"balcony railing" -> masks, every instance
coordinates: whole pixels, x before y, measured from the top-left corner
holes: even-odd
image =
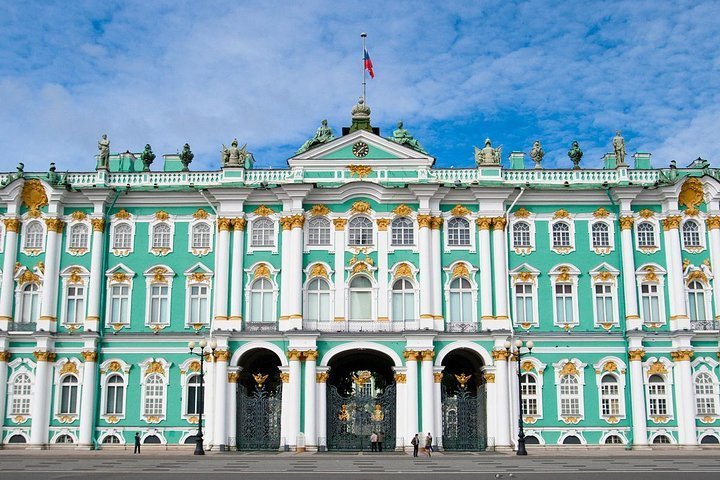
[[[303,329],[325,332],[349,332],[358,333],[367,332],[371,333],[382,332],[400,332],[406,330],[405,322],[381,321],[319,321],[305,320],[303,323]]]
[[[21,323],[15,322],[10,322],[8,326],[8,331],[25,332],[34,332],[36,329],[36,322]]]
[[[720,322],[717,320],[711,319],[713,320],[696,320],[690,322],[691,329],[697,331],[715,331],[720,330]]]
[[[278,322],[247,322],[245,325],[245,331],[252,332],[274,332],[278,331]]]
[[[480,324],[476,322],[465,323],[455,322],[447,322],[445,326],[445,332],[453,332],[474,333],[480,331]]]

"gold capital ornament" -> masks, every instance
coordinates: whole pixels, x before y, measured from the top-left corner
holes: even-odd
[[[417,217],[418,224],[420,228],[429,228],[431,225],[431,221],[432,217],[430,215],[424,214],[418,214]]]
[[[236,217],[231,220],[231,224],[234,231],[244,231],[246,227],[246,220],[243,218]]]
[[[11,232],[15,232],[16,234],[19,230],[20,226],[20,220],[15,218],[7,218],[2,221],[5,225],[6,229],[6,231]]]
[[[662,220],[664,230],[678,229],[681,221],[682,217],[678,215],[671,215]]]
[[[620,217],[619,221],[621,228],[621,230],[628,230],[632,229],[633,224],[634,220],[633,216],[630,215],[626,216]]]
[[[82,357],[85,362],[96,362],[98,357],[98,355],[97,351],[82,351],[81,354]]]
[[[493,219],[489,217],[479,217],[475,220],[477,225],[480,230],[488,230],[492,227]]]
[[[503,349],[496,349],[491,351],[492,358],[496,361],[507,361],[509,357],[509,353],[507,350]]]
[[[344,230],[347,223],[347,219],[341,218],[336,218],[332,220],[336,231],[340,231]]]
[[[219,231],[229,231],[231,226],[231,219],[226,217],[221,217],[217,219],[218,232]]]
[[[493,230],[504,230],[507,221],[506,221],[505,217],[501,216],[502,217],[496,217],[492,218],[492,224]]]
[[[376,220],[378,227],[378,231],[387,231],[389,225],[391,220],[386,218],[378,218]]]

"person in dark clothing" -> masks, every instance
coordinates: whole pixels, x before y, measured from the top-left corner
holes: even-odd
[[[429,431],[425,439],[425,450],[428,457],[431,457],[432,447],[432,437]]]
[[[377,440],[378,448],[378,452],[382,452],[383,450],[384,434],[385,433],[381,431],[378,433]]]
[[[136,432],[134,439],[134,454],[140,454],[140,448],[141,444],[140,440],[140,436],[138,432]]]
[[[415,435],[411,441],[411,443],[413,447],[413,457],[418,457],[419,445],[419,439],[418,434],[415,434]]]

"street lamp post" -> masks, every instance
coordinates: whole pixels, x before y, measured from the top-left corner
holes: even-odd
[[[509,356],[512,353],[516,354],[517,366],[518,388],[519,414],[518,421],[519,429],[517,455],[527,455],[527,452],[525,444],[525,437],[523,427],[523,411],[522,388],[521,357],[531,353],[534,343],[532,340],[526,342],[525,345],[527,349],[527,352],[521,354],[521,349],[523,346],[523,340],[517,339],[514,344],[515,348],[514,352],[512,352],[512,347],[513,345],[510,341],[506,341],[504,346]]]
[[[214,354],[217,344],[213,338],[210,343],[210,352],[206,352],[205,349],[208,344],[207,340],[203,339],[199,343],[199,352],[195,352],[196,343],[193,341],[188,342],[188,346],[191,355],[198,356],[200,359],[200,397],[198,429],[196,436],[196,445],[194,455],[204,455],[203,438],[202,426],[203,424],[203,415],[205,399],[204,382],[204,360],[206,354]]]

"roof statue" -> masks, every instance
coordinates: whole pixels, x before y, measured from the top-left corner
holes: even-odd
[[[102,169],[107,169],[109,164],[109,158],[110,154],[109,150],[110,146],[110,142],[108,138],[107,139],[107,134],[103,134],[101,139],[98,142],[98,149],[99,151],[97,168]]]
[[[364,130],[370,132],[375,132],[370,122],[371,109],[365,102],[364,97],[360,97],[358,101],[351,110],[351,125],[347,131],[343,130],[343,134],[350,133],[359,130]]]
[[[234,138],[229,149],[223,144],[222,157],[222,167],[240,167],[248,169],[251,169],[255,161],[253,154],[247,151],[247,144],[244,144],[242,148],[238,148],[238,140]]]
[[[534,143],[529,155],[535,164],[535,169],[542,169],[541,163],[545,153],[541,146],[540,140],[534,141]]]
[[[143,163],[143,171],[150,171],[150,166],[156,157],[156,156],[152,151],[150,144],[146,144],[145,148],[140,157]]]
[[[580,168],[579,164],[581,159],[583,155],[583,151],[579,147],[578,143],[576,140],[571,143],[571,148],[568,152],[568,157],[572,160],[573,164],[573,170],[579,170]]]
[[[477,166],[499,166],[501,161],[501,156],[502,146],[495,148],[492,147],[490,138],[486,138],[485,143],[485,147],[481,149],[474,147],[474,155]]]
[[[320,127],[316,131],[313,137],[305,142],[295,153],[298,154],[305,152],[317,146],[331,141],[335,139],[332,129],[328,126],[327,120],[323,120]]]
[[[400,145],[403,145],[424,154],[428,154],[427,153],[422,146],[407,130],[403,128],[403,123],[401,120],[397,125],[397,129],[393,133],[393,137],[387,137],[387,139],[396,143]]]
[[[351,112],[353,119],[368,118],[370,117],[371,111],[370,107],[366,104],[364,98],[360,97],[357,104],[353,108]]]
[[[625,158],[626,154],[624,138],[621,136],[621,132],[618,130],[615,137],[613,138],[612,143],[617,166],[625,166]]]
[[[189,143],[184,144],[182,152],[178,155],[183,166],[182,171],[189,172],[189,164],[193,161],[194,155],[190,149]]]

